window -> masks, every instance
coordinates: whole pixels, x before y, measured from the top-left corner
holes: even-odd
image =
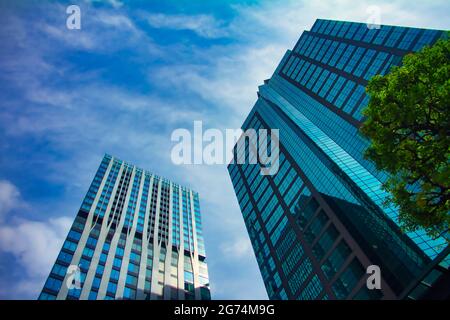
[[[88,300],[96,300],[97,296],[97,292],[93,291],[90,291],[88,298]]]
[[[71,299],[79,299],[81,292],[81,290],[74,288],[73,289],[69,289],[68,294],[68,298]]]
[[[200,289],[201,299],[204,300],[210,300],[211,298],[210,294],[210,290],[206,287],[201,287]]]
[[[133,286],[137,286],[138,279],[136,278],[138,277],[128,274],[126,280],[126,284],[129,285]]]
[[[81,258],[80,261],[80,267],[83,269],[87,270],[89,268],[90,264],[90,260],[84,259],[86,258]]]
[[[375,59],[372,64],[371,64],[364,77],[366,80],[370,79],[373,75],[377,74],[382,65],[385,63],[386,59],[388,56],[388,54],[384,52],[378,52],[378,53]]]
[[[58,292],[62,284],[62,281],[54,278],[53,277],[49,277],[46,282],[45,284],[45,288],[46,288],[53,291]]]
[[[283,73],[286,73],[288,69],[289,69],[291,65],[294,60],[294,57],[292,56],[291,55],[288,61],[285,65],[284,70],[283,68]]]
[[[340,43],[335,52],[331,57],[330,61],[328,63],[329,65],[334,67],[344,51],[346,49],[347,45],[348,44],[343,43]]]
[[[77,243],[75,243],[69,240],[66,240],[64,243],[63,248],[72,252],[76,251]]]
[[[366,42],[370,43],[375,35],[376,35],[379,29],[369,29],[365,35],[363,39],[364,42]]]
[[[441,277],[443,273],[440,271],[436,269],[433,269],[423,280],[422,282],[425,283],[430,286],[433,286],[437,280]]]
[[[193,283],[194,281],[193,277],[193,273],[192,272],[184,271],[184,279],[185,281]]]
[[[352,39],[359,26],[359,24],[351,23],[347,33],[345,34],[345,38],[350,39]]]
[[[340,92],[341,87],[343,86],[346,81],[345,77],[337,76],[337,78],[336,82],[332,85],[331,89],[327,95],[326,98],[327,101],[331,103],[333,102],[335,98]]]
[[[278,204],[277,208],[267,221],[266,224],[266,228],[268,233],[270,234],[275,227],[281,216],[283,215],[283,211],[281,206],[279,205]]]
[[[70,264],[73,255],[71,254],[66,253],[61,251],[59,255],[58,256],[57,260],[64,262],[68,264]]]
[[[334,225],[331,224],[326,230],[319,240],[314,246],[312,250],[317,259],[320,261],[323,257],[328,251],[333,244],[334,242],[337,238],[339,234],[337,230]]]
[[[311,27],[311,32],[317,32],[319,29],[323,21],[318,19],[317,19],[312,28]]]
[[[101,263],[105,264],[107,259],[107,254],[103,253],[100,255],[100,260],[99,258],[100,263]]]
[[[326,29],[330,22],[331,21],[322,20],[321,23],[320,27],[317,32],[320,33],[324,33]]]
[[[312,271],[312,266],[310,261],[307,257],[300,265],[298,268],[296,268],[291,277],[289,283],[291,290],[291,291],[294,296],[303,284],[306,279]]]
[[[195,289],[193,283],[187,282],[185,282],[185,290],[190,292],[194,292]]]
[[[355,46],[351,45],[349,45],[347,49],[344,51],[342,56],[339,60],[336,66],[337,68],[341,69],[345,66],[347,62],[350,58],[352,56],[353,52],[356,48]]]
[[[120,272],[114,269],[112,269],[111,272],[110,278],[116,280],[118,280],[120,275]]]
[[[85,256],[90,257],[88,258],[92,258],[93,254],[94,254],[94,250],[90,249],[92,248],[85,247],[82,254]]]
[[[299,197],[297,206],[295,208],[295,212],[298,224],[299,224],[301,230],[305,229],[304,228],[319,206],[316,200],[310,196],[310,200],[308,202],[308,196],[303,194]],[[306,192],[310,192],[307,189]]]
[[[386,37],[389,33],[392,27],[390,26],[381,26],[381,27],[374,40],[373,43],[379,45],[383,44],[384,41]]]
[[[342,274],[335,282],[332,287],[337,299],[343,299],[347,297],[351,292],[356,284],[357,284],[359,280],[365,273],[364,269],[360,262],[355,258],[354,259]]]
[[[88,237],[86,244],[91,247],[95,248],[95,247],[97,243],[97,239],[93,237],[89,236],[91,237]]]
[[[346,113],[352,113],[353,109],[354,109],[356,104],[360,102],[366,94],[365,93],[365,88],[358,84],[355,90],[350,96],[348,100],[345,104],[342,110]]]
[[[43,293],[40,294],[39,299],[40,300],[56,300],[56,296],[55,295],[43,292]]]
[[[431,43],[433,40],[437,35],[439,31],[435,30],[423,30],[423,34],[414,46],[413,51],[416,51],[420,49],[424,46]]]
[[[128,288],[130,287],[126,287],[125,286],[124,291],[123,297],[126,299],[136,299],[136,290],[134,289]]]
[[[61,265],[56,263],[52,269],[52,271],[51,272],[62,277],[64,277],[66,273],[67,267]]]
[[[301,293],[299,297],[299,299],[306,300],[311,300],[315,299],[319,295],[323,288],[321,283],[317,275],[314,275],[313,277],[306,286]]]
[[[416,38],[420,31],[419,29],[408,29],[405,35],[402,40],[398,45],[398,48],[405,50],[408,50],[412,43]]]
[[[285,289],[282,289],[279,293],[280,299],[283,300],[288,300],[288,297],[286,293]]]
[[[133,242],[132,249],[138,252],[141,252],[141,244],[139,243]],[[141,219],[141,217],[138,218]],[[142,221],[143,223],[143,220]],[[140,240],[139,241],[140,243]]]
[[[70,231],[67,238],[72,239],[78,242],[81,237],[81,233],[77,231],[71,230]]]
[[[209,279],[206,277],[200,275],[199,278],[199,283],[202,285],[208,285],[209,283]]]
[[[319,93],[319,96],[324,97],[325,97],[327,93],[330,89],[332,85],[337,77],[337,74],[333,73],[331,73],[329,77],[326,79],[325,83],[322,87],[322,88]]]
[[[369,29],[368,30],[367,26],[362,24],[363,25],[359,25],[359,27],[355,33],[353,39],[357,41],[361,41],[362,38]]]
[[[296,67],[299,61],[298,57],[297,59],[296,57],[294,61],[288,70],[286,74],[289,78]]]
[[[356,65],[360,60],[362,56],[363,56],[366,49],[361,47],[358,47],[353,55],[346,66],[345,65],[344,71],[349,73],[352,72]]]
[[[400,37],[406,29],[398,27],[393,27],[393,32],[392,32],[384,45],[389,47],[393,47],[396,44]]]
[[[107,288],[107,292],[113,294],[115,294],[117,289],[117,284],[113,282],[109,282]]]
[[[355,296],[354,299],[357,300],[378,300],[382,297],[382,293],[381,290],[371,290],[369,289],[365,286],[363,286]]]
[[[120,247],[117,247],[116,252],[116,256],[123,257],[124,253],[124,249]]]
[[[134,262],[139,263],[140,261],[140,255],[134,252],[131,252],[130,255],[130,260]]]
[[[114,258],[113,266],[119,268],[121,267],[122,259],[120,258],[116,258],[118,257]]]
[[[97,277],[94,277],[92,285],[93,288],[97,288],[97,290],[100,286],[101,280],[101,278],[96,276]]]
[[[347,97],[353,90],[356,85],[354,82],[349,80],[341,91],[339,95],[334,104],[339,108],[341,108],[343,105]]]
[[[310,243],[312,243],[317,236],[321,231],[325,225],[328,221],[328,218],[326,214],[321,210],[317,216],[313,221],[304,234],[305,239]]]
[[[341,240],[340,242],[328,258],[324,263],[321,268],[325,275],[330,279],[338,272],[345,261],[352,251],[350,249],[344,240]]]
[[[103,251],[109,252],[110,247],[110,243],[109,242],[106,242],[105,244],[104,242]]]
[[[273,233],[270,237],[270,239],[273,245],[275,245],[278,241],[278,240],[284,231],[285,231],[288,220],[286,216],[284,216],[276,228]]]
[[[377,52],[375,50],[371,49],[370,49],[368,50],[367,50],[364,56],[361,60],[354,72],[354,76],[355,75],[360,78],[363,72],[367,67]]]
[[[128,267],[128,271],[134,273],[138,273],[139,271],[139,267],[138,265],[131,262],[130,262]]]
[[[302,247],[298,241],[294,246],[288,253],[285,259],[282,260],[282,265],[283,273],[288,277],[302,257],[304,253],[304,251]]]
[[[100,265],[100,263],[97,267],[96,274],[102,275],[104,271],[104,265]]]

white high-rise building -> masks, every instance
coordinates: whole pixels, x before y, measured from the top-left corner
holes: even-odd
[[[210,299],[209,283],[201,221],[198,193],[120,160],[109,155],[105,155],[77,215],[41,293],[38,299],[87,299],[92,300],[115,299],[181,299],[191,300]]]

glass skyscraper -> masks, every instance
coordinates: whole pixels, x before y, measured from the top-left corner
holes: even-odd
[[[137,299],[210,300],[209,284],[200,212],[198,193],[106,154],[95,176],[41,293],[38,299],[87,299],[92,300],[115,299]]]
[[[259,164],[229,164],[228,169],[269,297],[273,299],[397,299],[405,296],[410,287],[447,245],[445,239],[431,239],[422,231],[403,234],[398,227],[398,208],[382,206],[387,194],[381,187],[387,177],[386,173],[377,171],[374,165],[363,158],[363,153],[369,142],[357,132],[363,120],[361,112],[368,102],[365,86],[372,75],[388,73],[391,67],[400,64],[403,56],[435,42],[446,34],[442,31],[390,26],[371,28],[366,24],[318,19],[310,30],[303,33],[293,49],[287,51],[271,78],[259,87],[257,102],[243,124],[243,129],[279,129],[279,171],[273,175],[261,175]],[[381,273],[381,290],[367,289],[367,268],[370,264],[379,266]],[[249,140],[246,136],[241,136],[246,141],[234,147],[234,156],[248,152]],[[448,266],[448,257],[440,264]]]

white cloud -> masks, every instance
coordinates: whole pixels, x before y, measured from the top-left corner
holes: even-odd
[[[43,221],[37,221],[25,219],[19,219],[7,226],[0,226],[0,252],[12,254],[23,273],[17,283],[13,283],[9,288],[0,289],[0,296],[4,295],[9,297],[30,298],[37,298],[38,293],[42,288],[45,280],[48,275],[70,227],[73,218],[67,217],[60,217]]]
[[[257,87],[262,84],[264,80],[270,77],[284,52],[284,47],[269,44],[258,46],[245,46],[241,45],[213,47],[199,60],[206,62],[202,65],[192,64],[169,65],[152,72],[149,77],[155,83],[167,88],[175,88],[182,94],[187,91],[197,95],[220,112],[224,112],[225,117],[209,119],[216,126],[220,128],[236,128],[240,126],[256,100]]]
[[[107,26],[113,27],[121,29],[127,29],[131,30],[135,32],[140,32],[130,18],[124,15],[117,14],[113,14],[110,12],[100,12],[95,18],[100,22],[106,25]]]
[[[123,6],[123,2],[122,2],[118,0],[107,0],[107,2],[113,6],[115,8],[121,8],[119,7]]]
[[[81,29],[70,30],[66,28],[65,24],[60,23],[62,12],[65,12],[65,6],[58,4],[52,4],[48,15],[43,16],[41,20],[33,26],[25,24],[28,32],[23,36],[29,41],[24,46],[29,46],[33,41],[31,38],[34,33],[36,37],[41,37],[43,33],[49,37],[44,43],[34,43],[40,51],[46,51],[54,54],[60,51],[75,49],[85,51],[111,54],[118,50],[127,49],[131,48],[137,53],[141,53],[146,55],[147,59],[161,55],[161,51],[152,39],[142,30],[141,30],[129,16],[120,10],[108,8],[97,8],[91,5],[82,7],[81,20],[82,22]],[[61,45],[51,47],[45,46],[49,41],[56,40]]]
[[[184,14],[175,15],[159,14],[151,14],[147,16],[147,20],[150,25],[155,28],[162,28],[178,30],[189,30],[194,32],[198,35],[205,38],[217,38],[226,37],[227,33],[223,23],[212,16],[203,14],[197,15],[182,15]]]
[[[19,219],[8,226],[0,226],[0,250],[13,254],[23,268],[27,275],[31,277],[48,275],[52,264],[56,258],[57,253],[61,249],[62,243],[70,227],[73,218],[67,217],[60,217],[43,221],[36,221],[24,219]]]
[[[124,5],[122,1],[118,0],[86,0],[87,3],[98,3],[105,2],[112,6],[113,8],[117,9],[123,6]]]
[[[0,180],[0,223],[10,211],[15,208],[20,207],[23,205],[20,197],[20,193],[16,186],[10,182],[6,180]]]
[[[252,247],[248,237],[246,236],[240,236],[235,238],[228,242],[223,243],[221,246],[222,253],[227,257],[233,259],[238,259],[251,256],[253,253]]]
[[[65,46],[67,46],[75,48],[79,48],[85,50],[91,50],[97,47],[97,44],[94,38],[88,33],[84,31],[80,30],[67,30],[67,29],[48,24],[44,24],[41,28],[47,35],[63,42]]]

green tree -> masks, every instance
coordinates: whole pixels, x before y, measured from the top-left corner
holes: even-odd
[[[447,38],[440,40],[430,47],[425,47],[419,52],[406,55],[403,59],[401,66],[392,68],[390,73],[384,76],[377,75],[370,80],[366,89],[370,97],[367,108],[362,113],[367,117],[360,129],[362,134],[372,142],[365,153],[365,157],[373,161],[378,169],[390,173],[390,178],[384,183],[383,188],[390,193],[390,198],[386,201],[386,205],[394,203],[399,207],[399,217],[403,230],[412,231],[422,227],[430,236],[448,235],[450,223],[450,166],[450,41],[447,33]]]

